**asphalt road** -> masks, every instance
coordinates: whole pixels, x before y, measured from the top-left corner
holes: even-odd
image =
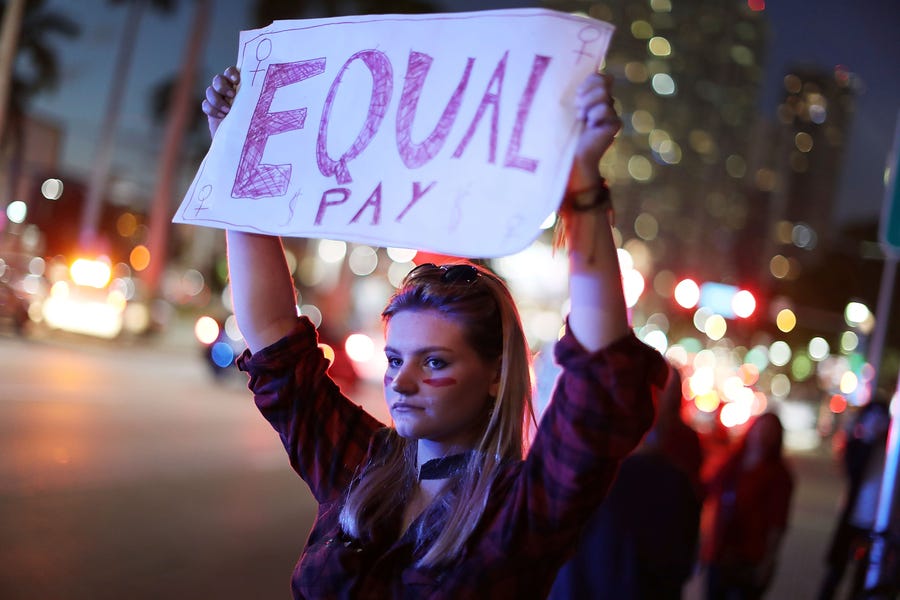
[[[102,599],[290,598],[289,577],[313,518],[314,505],[304,484],[291,472],[276,434],[258,414],[246,389],[236,380],[214,385],[198,353],[188,346],[171,348],[62,340],[23,340],[0,336],[0,599]]]
[[[239,375],[216,385],[187,333],[178,333],[142,343],[109,343],[70,337],[18,338],[0,335],[0,598],[53,600],[257,599],[289,598],[289,576],[312,522],[314,506],[306,488],[289,468],[278,438],[256,411]],[[791,456],[798,478],[789,531],[770,598],[797,600],[813,597],[821,570],[821,560],[837,509],[842,483],[826,446],[815,451]],[[699,575],[686,589],[686,600],[700,599]]]

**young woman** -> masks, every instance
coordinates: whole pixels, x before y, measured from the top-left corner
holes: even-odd
[[[504,283],[487,269],[470,264],[420,265],[410,272],[383,311],[388,364],[383,387],[393,423],[387,427],[350,402],[326,375],[327,361],[317,347],[314,325],[297,314],[293,284],[278,237],[227,231],[228,255],[235,313],[249,349],[237,362],[249,375],[257,406],[280,435],[294,469],[305,480],[319,504],[318,515],[291,580],[295,598],[546,598],[557,570],[574,549],[579,530],[605,495],[621,460],[636,446],[652,421],[652,386],[664,383],[667,367],[657,352],[638,341],[629,328],[608,213],[608,194],[596,166],[621,125],[612,105],[609,78],[598,74],[588,78],[578,91],[575,109],[587,125],[579,140],[564,211],[570,271],[571,312],[555,354],[563,369],[552,401],[527,452],[526,432],[531,413],[530,354],[515,305]],[[227,112],[240,79],[233,66],[213,79],[203,104],[213,134]]]

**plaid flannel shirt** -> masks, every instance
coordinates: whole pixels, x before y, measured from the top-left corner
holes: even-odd
[[[239,368],[248,372],[257,407],[279,434],[295,471],[305,480],[319,505],[318,514],[291,580],[294,598],[328,599],[333,598],[443,598],[456,600],[466,598],[546,598],[558,569],[574,550],[580,529],[606,494],[621,460],[636,446],[653,421],[653,387],[664,384],[667,366],[657,352],[630,334],[595,353],[588,353],[568,331],[554,350],[562,371],[551,401],[525,460],[504,465],[479,523],[460,558],[439,568],[421,568],[414,565],[424,552],[414,543],[415,522],[399,540],[389,536],[363,544],[342,534],[338,520],[344,494],[357,468],[382,449],[386,439],[384,425],[347,399],[326,373],[328,362],[318,348],[315,329],[305,317],[300,317],[293,333],[253,355],[246,351],[238,360]],[[442,519],[441,513],[427,510],[419,519]]]

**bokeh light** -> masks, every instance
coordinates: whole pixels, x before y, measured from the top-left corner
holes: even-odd
[[[656,56],[665,57],[671,55],[671,45],[666,38],[659,36],[653,36],[648,42],[648,48],[651,54]]]
[[[851,371],[846,371],[841,377],[839,387],[842,394],[851,394],[855,392],[859,384],[859,380],[856,374]]]
[[[816,336],[811,339],[808,345],[808,352],[813,361],[823,361],[830,353],[830,348],[828,343],[823,337]]]
[[[848,404],[846,399],[843,395],[837,394],[833,394],[829,400],[829,408],[833,413],[838,414],[843,413],[846,409]]]
[[[840,345],[841,351],[846,353],[854,351],[859,345],[859,338],[857,334],[851,331],[846,331],[842,333],[840,340]]]
[[[111,276],[111,269],[107,260],[94,260],[82,258],[78,258],[72,264],[70,268],[70,274],[72,279],[76,284],[96,288],[103,288],[109,283]]]
[[[714,390],[696,397],[694,401],[697,409],[703,412],[710,413],[715,412],[721,403],[718,393]]]
[[[699,301],[700,297],[700,289],[697,283],[692,279],[687,278],[680,281],[674,288],[674,297],[677,303],[682,307],[688,309],[695,307]]]
[[[60,179],[52,178],[48,178],[41,184],[41,193],[46,199],[53,200],[57,200],[61,197],[64,188],[63,183]]]
[[[355,246],[351,252],[348,261],[348,266],[353,273],[358,276],[364,276],[369,275],[374,272],[378,264],[378,258],[375,249],[369,246],[363,245],[359,246]]]
[[[649,181],[653,175],[653,169],[652,164],[646,157],[639,155],[632,155],[628,161],[627,166],[627,171],[632,178],[637,181]]]
[[[791,390],[791,382],[787,375],[783,373],[778,373],[771,378],[770,388],[773,395],[780,398],[784,398],[788,396]]]
[[[674,80],[668,73],[657,73],[651,77],[651,87],[659,96],[670,96],[676,94],[676,85]]]
[[[204,344],[208,345],[213,343],[218,338],[220,329],[216,320],[209,316],[201,316],[196,321],[194,327],[194,333],[197,340]]]
[[[704,331],[709,338],[714,341],[720,340],[724,337],[727,331],[727,323],[724,317],[717,314],[712,314],[706,321],[704,327]]]
[[[129,263],[134,270],[139,272],[145,270],[149,265],[151,256],[148,248],[143,245],[138,245],[133,248],[129,256]]]
[[[857,326],[867,320],[871,316],[871,312],[865,304],[855,301],[851,301],[846,306],[844,312],[844,318],[846,323],[850,326]]]
[[[786,333],[791,331],[795,328],[797,321],[795,314],[791,309],[786,308],[779,311],[776,317],[776,324],[779,330]]]
[[[133,213],[127,212],[120,215],[116,221],[116,227],[117,231],[121,237],[129,238],[135,234],[138,226],[138,222],[136,217]]]
[[[356,362],[364,363],[370,361],[373,357],[375,350],[375,345],[371,337],[362,333],[355,333],[348,336],[345,342],[345,350],[350,359]]]
[[[336,263],[342,261],[346,255],[347,249],[347,245],[344,241],[323,239],[318,242],[317,252],[320,259],[327,263]]]
[[[776,366],[784,366],[790,361],[792,354],[791,347],[785,342],[780,340],[770,344],[768,355],[771,363]]]
[[[750,406],[745,403],[728,403],[723,406],[720,415],[720,420],[723,425],[727,427],[733,427],[744,424],[748,421],[751,415]]]
[[[6,212],[7,219],[11,222],[19,224],[23,223],[25,221],[27,213],[27,206],[23,201],[12,201],[7,207]]]
[[[738,375],[745,386],[753,386],[759,379],[759,370],[755,364],[746,362],[738,368]]]
[[[387,256],[393,261],[397,263],[407,263],[412,262],[418,252],[414,249],[398,248],[387,248],[386,251]]]
[[[736,316],[743,318],[747,318],[751,316],[756,309],[756,300],[753,294],[747,290],[741,290],[736,293],[732,299],[732,308]]]
[[[629,308],[635,306],[640,298],[645,286],[645,281],[640,272],[635,269],[630,269],[622,273],[622,280],[623,288],[626,304]]]

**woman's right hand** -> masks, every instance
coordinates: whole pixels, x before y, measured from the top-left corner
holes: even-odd
[[[230,66],[223,72],[215,76],[205,92],[205,98],[202,103],[202,110],[207,115],[210,134],[214,136],[219,125],[230,110],[240,81],[240,74],[236,66]]]

